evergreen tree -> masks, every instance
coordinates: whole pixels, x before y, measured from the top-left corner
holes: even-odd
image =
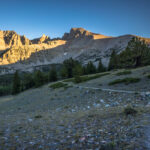
[[[89,62],[88,63],[86,67],[86,70],[87,74],[91,74],[96,73],[96,68],[91,61]]]
[[[20,79],[17,71],[16,71],[13,78],[13,83],[12,90],[12,94],[16,94],[20,92]]]
[[[116,53],[115,50],[113,50],[111,55],[109,64],[108,69],[109,70],[116,69],[118,64],[118,58]]]
[[[35,84],[33,78],[32,74],[25,74],[23,79],[23,83],[24,89],[28,89],[34,87]]]
[[[68,71],[66,67],[64,65],[61,70],[61,77],[64,78],[68,78]]]
[[[106,70],[106,69],[103,65],[101,61],[101,60],[100,58],[97,70],[97,72],[105,72]]]
[[[74,78],[75,76],[79,76],[83,75],[83,68],[81,64],[77,64],[73,69],[73,74]]]
[[[79,65],[79,62],[75,60],[74,61],[71,57],[70,59],[68,59],[63,62],[63,66],[62,75],[65,75],[63,76],[67,75],[67,78],[69,78],[73,77],[73,69],[78,63]]]
[[[119,59],[118,65],[119,63],[120,68],[130,68],[137,67],[141,66],[148,65],[150,64],[150,49],[146,43],[145,42],[145,41],[140,39],[136,37],[134,37],[128,44],[127,48],[122,52],[118,55]]]
[[[39,71],[36,71],[34,75],[34,79],[35,87],[39,87],[44,84],[44,78],[42,72],[38,70]]]
[[[55,81],[57,81],[57,73],[55,68],[54,67],[50,70],[49,75],[49,80],[50,82]]]

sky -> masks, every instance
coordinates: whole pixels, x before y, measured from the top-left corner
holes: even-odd
[[[81,27],[92,32],[112,36],[117,36],[125,34],[132,34],[150,38],[150,0],[0,0],[0,30],[14,30],[19,34],[24,35],[28,38],[31,39],[42,36],[42,34],[46,34],[52,38],[58,37],[62,37],[65,32],[69,32],[72,27]]]

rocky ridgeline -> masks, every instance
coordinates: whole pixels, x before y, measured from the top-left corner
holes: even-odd
[[[31,44],[31,41],[23,35],[23,36],[18,35],[16,32],[12,31],[0,31],[0,49],[4,50],[13,46],[18,46],[27,45]]]
[[[125,35],[117,37],[111,37],[100,34],[93,33],[82,28],[72,28],[69,33],[65,33],[62,38],[50,39],[50,37],[43,35],[42,37],[30,40],[24,36],[19,36],[16,32],[12,31],[0,31],[0,72],[3,72],[4,75],[6,71],[8,74],[11,68],[11,72],[17,70],[27,71],[26,68],[33,71],[33,66],[35,66],[62,63],[66,59],[71,57],[82,62],[82,64],[87,64],[87,62],[92,61],[96,66],[100,58],[105,66],[108,66],[110,56],[112,52],[112,49],[117,49],[117,53],[119,53],[125,49],[128,43],[134,36],[132,35]],[[150,43],[150,38],[145,40]],[[5,64],[5,70],[3,68]]]

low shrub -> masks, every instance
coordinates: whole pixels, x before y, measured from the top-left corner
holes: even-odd
[[[137,114],[137,110],[131,107],[132,106],[127,106],[123,111],[123,112],[126,116],[131,115],[133,115]]]
[[[106,75],[111,74],[107,72],[108,73],[103,73],[89,76],[82,76],[69,79],[63,81],[66,82],[70,82],[79,83],[84,82],[98,78],[99,78]]]
[[[129,70],[124,70],[126,71],[123,71],[116,73],[117,76],[126,75],[133,73]]]
[[[33,118],[38,119],[43,117],[41,115],[37,115]]]
[[[136,83],[140,81],[140,78],[126,78],[122,79],[117,79],[109,83],[109,85],[113,85],[121,83],[127,84],[127,85],[131,83]]]
[[[150,79],[150,75],[146,76]]]
[[[62,82],[58,82],[56,83],[55,83],[49,86],[51,88],[55,89],[59,88],[66,87],[69,85]]]
[[[82,78],[79,76],[75,76],[74,80],[76,84],[77,83],[81,83],[82,82]]]
[[[113,142],[109,143],[106,144],[101,146],[100,150],[115,150],[115,143]]]

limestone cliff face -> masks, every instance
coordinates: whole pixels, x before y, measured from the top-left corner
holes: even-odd
[[[25,37],[26,36],[21,36],[16,33],[17,32],[11,31],[0,31],[0,50],[3,50],[9,48],[13,46],[18,46],[27,45],[31,44],[30,40]]]
[[[60,40],[54,41],[56,40],[52,41],[47,44],[46,43],[36,44],[24,45],[18,46],[14,46],[4,52],[0,57],[0,65],[7,65],[15,63],[19,62],[18,63],[22,62],[20,63],[27,63],[27,64],[31,62],[31,60],[29,61],[25,61],[30,58],[32,54],[41,53],[38,56],[39,61],[41,56],[42,58],[42,54],[43,52],[41,51],[45,51],[45,50],[54,48],[60,45],[62,45],[66,44],[66,41]],[[33,62],[37,60],[38,59],[33,58]]]

